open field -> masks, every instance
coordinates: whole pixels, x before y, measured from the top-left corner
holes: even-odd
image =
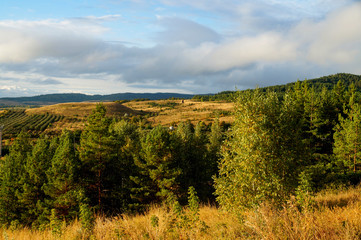
[[[269,204],[265,204],[254,210],[244,212],[240,218],[212,206],[202,206],[199,210],[199,219],[193,221],[189,209],[184,209],[182,217],[162,206],[160,207],[153,206],[145,214],[129,215],[125,214],[111,218],[100,217],[96,219],[91,239],[100,239],[104,240],[117,239],[328,239],[341,239],[345,240],[360,239],[361,235],[361,187],[335,191],[325,191],[312,198],[314,203],[312,208],[301,211],[292,200],[285,204],[283,208],[278,209]],[[68,225],[62,225],[60,232],[55,233],[50,229],[43,230],[19,229],[2,229],[0,240],[11,239],[23,240],[28,239],[64,239],[87,239],[82,234],[81,225],[78,220]]]
[[[70,130],[82,129],[85,125],[86,118],[91,114],[93,109],[95,109],[97,103],[93,102],[83,102],[81,103],[64,103],[52,105],[45,106],[38,108],[27,109],[26,113],[30,115],[35,114],[42,114],[49,113],[64,116],[65,118],[61,121],[54,123],[51,128],[47,129],[47,131],[52,131],[66,128]],[[107,109],[107,115],[113,117],[120,117],[125,115],[123,114],[134,115],[144,114],[139,111],[131,109],[119,103],[109,102],[104,103]]]
[[[184,100],[183,104],[181,100],[159,100],[157,101],[145,101],[139,102],[133,101],[123,104],[132,109],[140,111],[141,110],[148,112],[158,113],[156,114],[158,115],[147,118],[155,125],[159,124],[164,125],[169,125],[183,121],[187,121],[188,120],[194,123],[201,121],[208,123],[212,121],[218,116],[220,121],[224,121],[228,123],[232,122],[233,118],[231,113],[234,107],[234,103],[224,102],[201,102],[189,100]]]
[[[223,102],[201,102],[189,100],[176,100],[155,100],[151,101],[132,101],[121,104],[117,102],[106,102],[102,103],[107,107],[107,116],[122,117],[125,115],[130,116],[142,115],[155,126],[159,124],[169,126],[184,121],[191,121],[192,123],[196,123],[200,121],[207,123],[211,122],[218,116],[219,120],[228,123],[232,122],[232,117],[233,103]],[[54,123],[47,131],[51,131],[65,128],[73,130],[83,128],[87,117],[92,111],[97,103],[93,102],[84,102],[80,103],[65,103],[46,106],[38,108],[27,109],[26,114],[44,114],[48,113],[66,117],[61,121]]]

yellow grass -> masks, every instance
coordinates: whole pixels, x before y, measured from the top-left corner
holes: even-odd
[[[200,121],[207,123],[212,122],[217,117],[216,113],[220,111],[233,111],[234,107],[234,103],[224,102],[202,102],[190,100],[184,100],[184,104],[181,100],[160,100],[156,101],[146,101],[137,102],[133,101],[123,104],[131,109],[138,110],[142,110],[144,111],[158,113],[158,116],[150,117],[147,119],[155,125],[170,125],[178,123],[182,121],[190,121],[195,124]],[[178,104],[174,108],[164,107],[155,107],[151,106],[151,102],[154,102],[160,104],[164,104],[168,102],[173,102]],[[223,116],[222,114],[218,116],[220,121],[224,121],[228,123],[233,122],[233,116]]]
[[[234,107],[233,103],[221,102],[199,102],[185,99],[183,104],[181,100],[157,100],[155,101],[132,101],[122,104],[115,102],[106,102],[102,103],[107,107],[107,116],[116,116],[120,117],[126,115],[145,115],[152,125],[159,125],[157,124],[168,126],[184,121],[190,121],[195,124],[200,121],[207,123],[212,122],[218,116],[219,120],[228,123],[230,123],[234,120],[230,113],[232,112]],[[65,118],[61,121],[53,124],[47,131],[59,131],[62,129],[66,128],[70,130],[82,129],[84,127],[86,118],[91,114],[97,103],[95,102],[82,102],[80,103],[65,103],[52,105],[29,109],[25,110],[27,114],[43,114],[48,113],[65,116]],[[169,107],[156,107],[152,106],[152,103],[163,105],[167,103],[173,103],[177,104],[173,108]]]
[[[321,193],[314,197],[315,207],[312,209],[300,211],[291,199],[282,209],[277,209],[269,204],[265,204],[255,210],[244,212],[240,218],[212,206],[202,206],[200,210],[200,221],[190,226],[184,227],[177,225],[180,220],[175,218],[175,214],[169,211],[164,207],[151,207],[145,214],[130,215],[126,214],[111,218],[98,217],[94,228],[93,235],[90,239],[108,240],[113,239],[326,239],[343,239],[348,240],[361,238],[361,188],[354,188],[338,192],[330,191]],[[14,230],[8,229],[2,229],[0,233],[0,240],[5,239],[84,239],[79,222],[76,221],[70,225],[62,228],[62,236],[52,234],[51,230],[39,231],[27,229]],[[158,224],[152,223],[152,218],[159,218]]]
[[[47,129],[47,131],[61,130],[66,128],[70,130],[82,129],[85,125],[85,120],[92,112],[95,108],[97,103],[95,102],[83,102],[79,103],[64,103],[46,106],[38,108],[27,109],[26,112],[28,114],[43,114],[48,113],[65,116],[65,117],[61,122],[53,123],[51,128]],[[107,116],[124,116],[124,114],[133,115],[137,115],[141,113],[141,111],[133,110],[119,103],[111,102],[105,102],[103,103],[107,110]]]
[[[58,115],[62,115],[66,117],[72,117],[85,118],[91,114],[92,110],[95,109],[97,102],[82,102],[80,103],[64,103],[46,106],[38,108],[27,109],[26,112],[28,114],[40,114],[49,113]],[[139,114],[138,112],[128,108],[123,105],[119,103],[111,102],[103,102],[104,106],[107,108],[107,112],[108,116],[116,116],[123,115],[126,113]]]

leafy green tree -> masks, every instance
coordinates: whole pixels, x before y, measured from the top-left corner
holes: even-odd
[[[298,175],[307,163],[308,154],[302,141],[300,122],[295,102],[286,94],[283,101],[280,101],[275,93],[270,93],[262,94],[258,89],[253,93],[249,91],[239,94],[235,110],[235,121],[225,146],[222,150],[223,156],[219,164],[219,176],[215,178],[215,184],[217,200],[222,206],[232,211],[238,212],[244,208],[249,208],[255,206],[264,201],[273,201],[276,203],[280,203],[288,199],[289,195],[293,193],[298,183]]]

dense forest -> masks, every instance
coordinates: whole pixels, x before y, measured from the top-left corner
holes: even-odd
[[[127,212],[141,212],[152,204],[171,203],[186,204],[190,192],[197,195],[202,202],[210,202],[237,214],[267,201],[280,205],[295,195],[299,208],[307,207],[309,196],[329,185],[356,185],[360,182],[361,132],[361,117],[360,96],[355,84],[347,84],[341,79],[332,88],[324,87],[320,90],[306,81],[296,83],[280,94],[272,89],[265,91],[261,89],[235,92],[234,124],[228,129],[217,121],[209,125],[200,122],[194,126],[189,122],[182,122],[173,130],[160,126],[153,127],[142,121],[132,121],[128,119],[112,119],[106,116],[106,108],[100,103],[88,118],[84,131],[71,132],[65,129],[60,136],[41,136],[34,141],[26,131],[21,132],[12,144],[7,155],[2,158],[0,169],[0,223],[5,226],[23,225],[39,228],[50,224],[56,219],[69,222],[76,218],[90,216],[93,212],[111,215]]]
[[[67,221],[79,217],[80,211],[85,205],[90,210],[107,214],[114,214],[125,212],[143,211],[151,203],[160,203],[171,198],[178,199],[181,203],[186,201],[188,189],[191,185],[198,190],[199,197],[204,201],[214,200],[213,194],[212,177],[216,172],[220,146],[224,130],[218,122],[208,126],[201,122],[195,126],[188,122],[180,123],[174,131],[161,126],[152,128],[143,121],[136,122],[129,120],[117,120],[106,117],[106,108],[100,103],[89,117],[85,129],[81,132],[72,132],[65,129],[60,136],[50,137],[42,134],[38,139],[32,140],[26,131],[21,132],[11,145],[9,152],[3,159],[0,166],[1,177],[0,202],[0,223],[6,225],[18,224],[23,225],[41,226],[49,223],[51,216],[55,214],[57,218]]]

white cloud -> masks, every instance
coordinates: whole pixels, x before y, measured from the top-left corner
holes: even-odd
[[[98,27],[97,25],[89,26],[88,24],[76,25],[69,20],[63,21],[46,20],[42,21],[0,21],[0,35],[2,36],[0,39],[0,63],[11,63],[24,62],[40,58],[58,58],[76,56],[87,53],[90,49],[94,48],[101,42],[97,37],[103,32],[105,31],[103,27]]]
[[[304,21],[295,28],[293,33],[304,45],[308,46],[307,58],[313,62],[319,64],[328,64],[332,63],[347,64],[360,60],[361,52],[361,4],[357,3],[341,11],[338,11],[329,15],[324,21],[317,22],[311,21]]]
[[[158,40],[163,43],[171,43],[184,42],[190,45],[198,45],[205,42],[217,42],[220,40],[221,36],[213,30],[207,27],[192,21],[185,19],[173,17],[162,17],[158,16],[158,24],[166,28],[165,30],[158,33],[157,41]]]
[[[120,43],[116,44],[102,40],[102,35],[110,30],[103,26],[104,21],[110,21],[121,18],[120,14],[100,17],[93,16],[82,18],[62,20],[22,21],[0,21],[0,81],[14,82],[25,88],[30,87],[36,91],[44,91],[51,86],[57,87],[48,91],[64,92],[70,91],[95,93],[118,92],[143,90],[148,88],[152,91],[164,89],[181,91],[208,92],[231,89],[236,85],[240,87],[254,87],[257,83],[263,86],[275,82],[279,84],[305,77],[315,77],[338,72],[349,72],[361,74],[359,66],[361,59],[361,3],[356,3],[336,11],[321,18],[309,18],[296,24],[293,19],[288,22],[283,20],[289,18],[289,14],[279,18],[288,28],[271,26],[279,21],[274,16],[264,15],[265,10],[272,5],[282,4],[281,0],[264,3],[256,12],[257,6],[248,0],[241,6],[249,6],[239,13],[234,1],[228,0],[229,6],[224,6],[222,11],[235,11],[240,19],[254,26],[263,22],[265,27],[254,28],[252,33],[245,31],[231,37],[223,35],[212,28],[191,20],[177,17],[163,17],[154,23],[165,29],[157,34],[157,44],[151,48],[128,47]],[[179,2],[168,1],[168,4],[186,4],[203,9],[214,8],[204,1],[191,1],[183,0]],[[226,3],[223,1],[214,1],[215,7]],[[286,9],[292,7],[281,5]]]

